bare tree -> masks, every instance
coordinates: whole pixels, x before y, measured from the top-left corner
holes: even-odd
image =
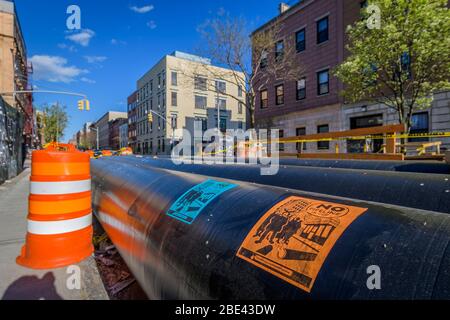
[[[208,74],[217,79],[222,79],[240,86],[245,94],[241,97],[232,93],[221,93],[244,104],[249,117],[249,124],[252,129],[255,124],[254,116],[257,93],[271,81],[281,79],[287,81],[301,79],[302,69],[295,56],[294,39],[282,38],[283,24],[281,20],[277,18],[271,22],[261,30],[250,34],[248,33],[249,23],[242,17],[235,18],[223,12],[215,18],[207,21],[198,28],[204,39],[200,53],[210,58],[215,65],[220,66],[229,70],[212,69],[205,65],[198,64],[209,70],[207,71],[195,70],[199,74]],[[216,91],[217,89],[213,83],[209,82],[208,90]],[[283,44],[281,51],[275,49],[281,40]]]

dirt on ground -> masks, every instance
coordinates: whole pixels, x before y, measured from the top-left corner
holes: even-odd
[[[98,221],[94,221],[94,236],[93,241],[95,250],[94,257],[98,267],[99,272],[107,292],[111,300],[148,300],[148,298],[138,283],[125,263],[119,252],[103,229]]]

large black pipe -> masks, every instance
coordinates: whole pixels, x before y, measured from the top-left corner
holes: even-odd
[[[439,212],[450,213],[450,175],[409,173],[386,171],[358,170],[291,166],[281,166],[279,172],[273,176],[261,176],[261,166],[251,165],[232,165],[218,164],[214,165],[200,164],[188,164],[176,165],[169,159],[154,159],[150,157],[137,158],[133,157],[124,157],[119,160],[139,166],[153,167],[237,180],[325,194],[408,207]]]
[[[450,174],[450,164],[436,161],[393,161],[355,160],[318,159],[305,159],[283,158],[279,158],[279,164],[283,166],[297,166],[308,167],[331,168],[351,169],[362,170],[391,171],[417,173],[442,174]],[[170,156],[159,156],[159,159],[170,159]],[[247,164],[249,161],[247,158]]]
[[[421,210],[339,199],[324,195],[315,195],[273,187],[212,178],[218,182],[235,184],[232,188],[214,198],[190,223],[170,216],[170,210],[180,198],[193,200],[192,196],[182,197],[187,191],[211,178],[180,172],[132,165],[118,159],[104,159],[91,162],[94,211],[124,258],[131,270],[150,298],[155,299],[417,299],[450,299],[450,273],[447,267],[450,262],[450,216]],[[288,239],[281,237],[271,245],[269,239],[251,229],[264,226],[263,221],[269,222],[272,230],[279,230],[278,220],[285,214],[303,216],[291,233],[284,229]],[[270,209],[291,196],[299,196],[303,198],[287,209],[277,211],[277,215],[264,219]],[[248,243],[253,242],[261,239],[260,249],[250,254]],[[315,283],[305,280],[316,271]],[[347,217],[350,224],[345,228],[344,221]],[[323,264],[317,257],[323,253]],[[301,243],[303,250],[295,250]],[[237,256],[238,252],[249,260]]]
[[[362,160],[341,160],[319,159],[280,159],[280,165],[297,166],[317,167],[350,169],[365,170],[374,170],[389,171],[408,172],[442,174],[450,174],[450,166],[449,164],[433,161],[384,161]]]

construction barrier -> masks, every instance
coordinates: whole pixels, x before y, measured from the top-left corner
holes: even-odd
[[[32,152],[31,178],[28,223],[26,242],[22,249],[21,254],[17,259],[17,263],[23,266],[35,269],[49,269],[61,267],[80,262],[93,253],[92,236],[91,182],[90,177],[90,163],[89,154],[80,152],[70,145],[52,144],[45,150],[36,151]]]
[[[93,195],[94,211],[136,278],[150,299],[259,299],[263,300],[308,299],[450,299],[450,274],[444,266],[450,261],[450,216],[432,212],[320,195],[187,173],[141,166],[118,159],[104,159],[92,162]]]
[[[267,176],[261,175],[261,167],[256,165],[216,164],[212,166],[207,164],[186,164],[176,165],[169,159],[155,159],[148,157],[140,158],[126,157],[120,160],[136,166],[141,166],[145,168],[160,168],[222,178],[276,186],[286,188],[376,202],[440,212],[450,213],[450,176],[438,174],[428,175],[411,173],[364,170],[285,166],[281,165],[278,173],[274,176]]]

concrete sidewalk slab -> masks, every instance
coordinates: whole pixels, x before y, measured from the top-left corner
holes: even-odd
[[[92,256],[77,265],[80,271],[81,289],[70,289],[74,273],[72,269],[64,268],[49,270],[33,270],[24,268],[16,264],[16,259],[25,241],[27,224],[26,220],[28,207],[29,184],[30,168],[26,170],[13,180],[0,186],[0,299],[11,300],[40,300],[44,299],[55,300],[105,300],[109,299],[97,269],[96,262]]]

